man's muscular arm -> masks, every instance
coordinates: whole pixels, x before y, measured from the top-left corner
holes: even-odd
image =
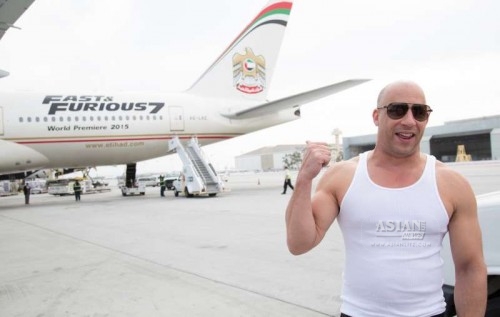
[[[450,198],[445,201],[451,201],[451,207],[453,211],[449,224],[449,233],[451,249],[455,267],[455,277],[456,281],[454,294],[456,307],[458,316],[484,316],[486,304],[487,292],[486,288],[487,280],[487,274],[483,256],[482,247],[481,231],[479,225],[477,213],[477,206],[474,194],[467,181],[462,176],[455,172],[447,169],[441,169],[441,179],[445,179],[446,185],[441,185],[442,192]]]
[[[330,160],[330,150],[325,143],[318,143],[308,142],[301,168],[299,172],[293,193],[286,210],[287,243],[290,252],[296,255],[304,253],[310,250],[318,244],[324,236],[326,231],[333,221],[335,217],[331,211],[335,209],[332,196],[327,189],[326,182],[323,178],[318,185],[317,190],[313,199],[311,199],[312,181],[319,173],[324,165],[328,164]]]

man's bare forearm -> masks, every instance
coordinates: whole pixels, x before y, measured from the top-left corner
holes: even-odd
[[[454,298],[458,317],[469,317],[484,316],[486,307],[487,295],[487,274],[485,266],[482,264],[477,264],[477,265],[461,272],[457,272],[456,279],[456,283],[454,293]]]
[[[316,226],[312,210],[311,192],[312,186],[312,180],[302,179],[299,177],[296,182],[294,191],[287,207],[286,212],[287,241],[288,247],[291,253],[296,255],[304,253],[308,251],[314,247],[317,235]]]

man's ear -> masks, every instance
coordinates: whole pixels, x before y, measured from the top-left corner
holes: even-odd
[[[374,109],[372,113],[372,118],[375,125],[376,126],[378,127],[379,123],[379,113],[378,109]]]

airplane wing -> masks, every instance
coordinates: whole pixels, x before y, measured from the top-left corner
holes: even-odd
[[[369,81],[371,79],[353,79],[344,81],[323,87],[294,95],[259,105],[233,113],[226,113],[221,115],[230,119],[247,119],[256,117],[267,114],[273,113],[288,108],[297,107],[301,105],[339,92]]]
[[[14,0],[16,1],[8,0],[0,0],[0,41],[7,30],[12,27],[17,28],[14,24],[18,19],[28,8],[35,0]],[[0,78],[8,76],[10,74],[7,71],[0,69]]]
[[[35,0],[14,0],[16,1],[8,0],[0,0],[0,40],[7,30],[12,27],[17,28],[14,24],[18,19],[28,8]]]

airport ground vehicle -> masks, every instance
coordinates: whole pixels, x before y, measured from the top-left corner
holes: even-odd
[[[169,149],[177,152],[183,164],[183,170],[181,174],[177,179],[173,181],[174,191],[176,198],[181,191],[187,197],[191,197],[195,195],[207,195],[213,197],[224,190],[224,184],[215,170],[212,165],[205,156],[199,145],[198,141],[196,137],[192,137],[185,147],[183,146],[178,137],[175,137],[169,141]]]
[[[204,180],[202,176],[198,176],[198,175],[187,172],[187,174],[182,173],[179,177],[174,180],[172,184],[175,197],[179,196],[179,193],[183,193],[185,197],[190,197],[200,195],[207,195],[213,197],[224,190],[224,185],[222,181],[219,177],[217,182],[208,183]]]
[[[174,193],[175,197],[179,196],[179,193],[183,193],[186,194],[185,190],[185,178],[184,174],[181,174],[178,178],[173,181]]]
[[[488,193],[477,196],[478,210],[478,214],[482,232],[483,244],[483,249],[488,275],[487,284],[488,282],[488,302],[485,317],[495,317],[500,316],[500,220],[500,191]],[[443,250],[442,254],[444,262],[444,272],[445,282],[443,288],[447,305],[446,316],[455,316],[456,313],[453,298],[453,294],[455,282],[455,276],[454,267],[449,246],[449,240],[447,235],[443,242]]]
[[[144,184],[144,186],[148,187],[154,187],[159,186],[159,181],[157,178],[157,177],[152,176],[150,177],[139,177],[137,181]]]
[[[124,177],[119,181],[118,185],[122,193],[122,196],[137,195],[145,195],[146,187],[144,182],[140,182],[135,178],[136,172],[136,163],[132,164],[128,164],[126,165]]]
[[[19,190],[19,184],[16,182],[11,181],[7,180],[0,180],[0,196],[6,196],[13,195],[17,195]]]
[[[171,190],[175,190],[174,181],[178,179],[178,176],[165,176],[164,180],[166,188],[166,189]]]
[[[121,190],[123,196],[136,195],[145,195],[146,187],[144,182],[140,182],[131,180],[133,181],[129,181],[129,183],[127,187],[123,181],[119,186]]]
[[[160,186],[160,180],[162,176],[161,174],[159,177],[153,176],[143,177],[139,177],[138,180],[139,183],[143,183],[147,187],[153,187]],[[172,190],[174,189],[173,182],[177,177],[178,176],[167,175],[163,177],[166,189]]]
[[[94,192],[94,188],[90,179],[74,178],[62,178],[64,179],[47,180],[47,189],[49,194],[62,196],[67,195],[74,195],[73,186],[77,180],[79,181],[82,189],[82,194]]]
[[[47,180],[45,179],[32,179],[25,181],[30,185],[31,191],[30,189],[31,194],[38,194],[47,193],[48,190],[47,185]]]
[[[33,194],[41,194],[47,192],[46,189],[42,188],[35,188],[31,189],[30,193]]]

